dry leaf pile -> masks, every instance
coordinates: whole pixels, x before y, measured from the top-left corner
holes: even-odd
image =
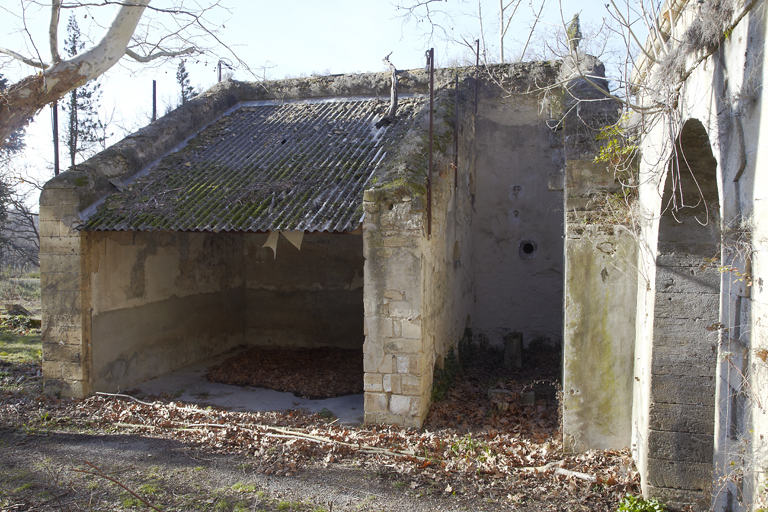
[[[263,473],[290,476],[304,470],[319,471],[333,464],[361,467],[406,488],[408,492],[452,495],[459,499],[484,499],[529,506],[536,510],[615,510],[620,499],[628,492],[638,492],[638,478],[628,451],[592,451],[577,455],[564,454],[558,429],[558,403],[551,383],[523,383],[512,378],[484,378],[472,373],[462,376],[444,400],[434,405],[423,430],[386,426],[351,427],[337,424],[322,416],[299,411],[258,413],[242,413],[194,406],[166,400],[141,400],[125,395],[96,396],[82,400],[59,400],[44,396],[27,397],[6,392],[0,403],[0,414],[5,422],[29,422],[31,417],[52,426],[83,427],[169,437],[198,447],[251,456]],[[522,405],[519,397],[536,386],[538,399],[532,404]]]
[[[291,393],[301,398],[321,399],[363,392],[363,350],[350,350],[328,347],[308,349],[285,349],[256,347],[232,357],[220,364],[208,369],[207,377],[209,381],[233,385],[261,387]]]

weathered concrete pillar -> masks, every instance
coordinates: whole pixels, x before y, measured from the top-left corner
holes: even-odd
[[[635,316],[637,281],[636,263],[637,243],[630,228],[620,224],[615,214],[602,208],[604,198],[598,197],[571,197],[567,198],[567,225],[565,247],[565,283],[563,396],[563,425],[566,450],[574,451],[628,447],[631,441]],[[603,194],[610,194],[617,185],[605,165],[582,160],[568,163],[566,187],[569,196],[578,195],[579,187],[603,187]]]
[[[86,278],[86,235],[72,228],[78,220],[77,214],[80,208],[77,179],[59,178],[48,183],[41,194],[40,205],[40,257],[42,317],[42,341],[44,388],[47,393],[81,397],[91,393],[89,332],[90,294]]]
[[[421,242],[424,213],[420,199],[409,196],[389,197],[385,190],[366,191],[364,203],[365,217],[363,225],[365,263],[364,278],[364,299],[366,338],[364,346],[365,423],[380,423],[419,427],[428,413],[431,384],[432,353],[424,348],[422,326],[422,285]]]

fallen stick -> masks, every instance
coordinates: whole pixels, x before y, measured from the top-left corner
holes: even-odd
[[[595,482],[598,480],[595,476],[580,472],[565,469],[561,468],[556,468],[555,473],[560,475],[565,476],[581,479],[590,482]]]

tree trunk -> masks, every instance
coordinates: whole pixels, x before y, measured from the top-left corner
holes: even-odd
[[[100,42],[87,51],[67,60],[55,64],[40,74],[29,76],[10,87],[4,94],[0,95],[0,145],[4,145],[13,132],[23,127],[45,106],[61,98],[74,89],[101,75],[115,64],[124,56],[134,31],[150,0],[127,0],[118,9],[114,19]]]

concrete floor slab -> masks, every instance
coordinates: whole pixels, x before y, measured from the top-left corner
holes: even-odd
[[[194,403],[201,406],[215,406],[238,412],[280,411],[301,409],[312,412],[330,411],[342,424],[362,424],[364,416],[364,394],[349,395],[326,399],[314,400],[297,397],[291,393],[247,386],[243,387],[210,382],[205,377],[207,368],[220,363],[233,356],[231,352],[144,382],[134,387],[145,394],[156,394],[167,393],[175,396],[178,401]]]

